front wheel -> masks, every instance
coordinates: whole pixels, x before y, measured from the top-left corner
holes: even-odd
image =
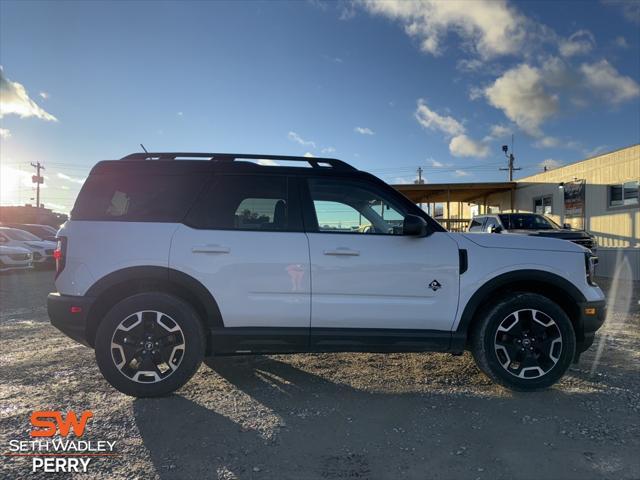
[[[576,342],[573,326],[565,312],[556,303],[541,295],[530,293],[519,293],[503,298],[494,306],[486,311],[472,332],[471,344],[474,358],[479,368],[494,381],[510,389],[524,391],[547,388],[557,382],[566,372],[575,354]]]
[[[117,303],[108,313],[98,327],[95,344],[96,359],[102,374],[111,385],[125,394],[137,397],[150,397],[166,395],[183,386],[195,373],[202,361],[205,349],[204,336],[200,320],[192,307],[179,298],[164,293],[152,292],[133,295]]]

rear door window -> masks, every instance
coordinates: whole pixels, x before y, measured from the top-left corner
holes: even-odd
[[[116,221],[156,222],[181,222],[208,178],[208,175],[168,175],[129,173],[123,172],[91,175],[85,183],[77,199],[71,215],[73,220]]]
[[[217,177],[208,190],[199,200],[188,216],[186,223],[195,228],[231,230],[274,231],[302,231],[302,225],[297,194],[292,194],[287,176],[223,175]]]

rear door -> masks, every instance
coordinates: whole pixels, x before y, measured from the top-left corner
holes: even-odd
[[[401,335],[412,330],[439,330],[446,339],[454,320],[457,306],[459,282],[459,259],[457,243],[445,232],[436,232],[426,237],[406,236],[402,234],[402,223],[407,210],[378,184],[367,180],[323,177],[309,179],[305,211],[312,210],[311,215],[305,215],[308,231],[312,273],[312,345],[323,341],[334,342],[327,337],[354,334],[353,329],[360,329],[355,335],[371,333],[371,342],[385,341],[385,336]]]
[[[170,267],[183,271],[200,281],[212,294],[219,306],[226,333],[233,331],[244,338],[249,350],[256,351],[256,344],[264,343],[264,350],[273,350],[265,339],[279,329],[282,334],[279,350],[288,350],[306,346],[310,321],[310,287],[308,242],[303,230],[296,185],[285,176],[275,175],[219,175],[189,215],[185,225],[181,225],[174,235],[169,262]]]

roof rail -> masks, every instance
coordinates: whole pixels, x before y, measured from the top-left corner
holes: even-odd
[[[347,170],[356,170],[354,167],[343,161],[337,159],[329,158],[296,156],[274,155],[245,154],[223,153],[184,152],[142,152],[130,154],[120,159],[124,161],[142,161],[146,160],[165,161],[183,159],[198,159],[222,162],[230,162],[247,159],[256,160],[265,160],[278,161],[276,160],[305,162],[314,168],[327,168],[327,166],[338,169]]]

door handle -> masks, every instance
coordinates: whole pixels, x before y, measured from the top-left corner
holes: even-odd
[[[225,254],[230,253],[230,248],[225,246],[217,245],[199,245],[191,247],[192,253],[212,253]]]
[[[342,247],[341,247],[331,250],[327,250],[323,251],[324,255],[345,256],[359,256],[360,252],[356,250],[351,249]]]

